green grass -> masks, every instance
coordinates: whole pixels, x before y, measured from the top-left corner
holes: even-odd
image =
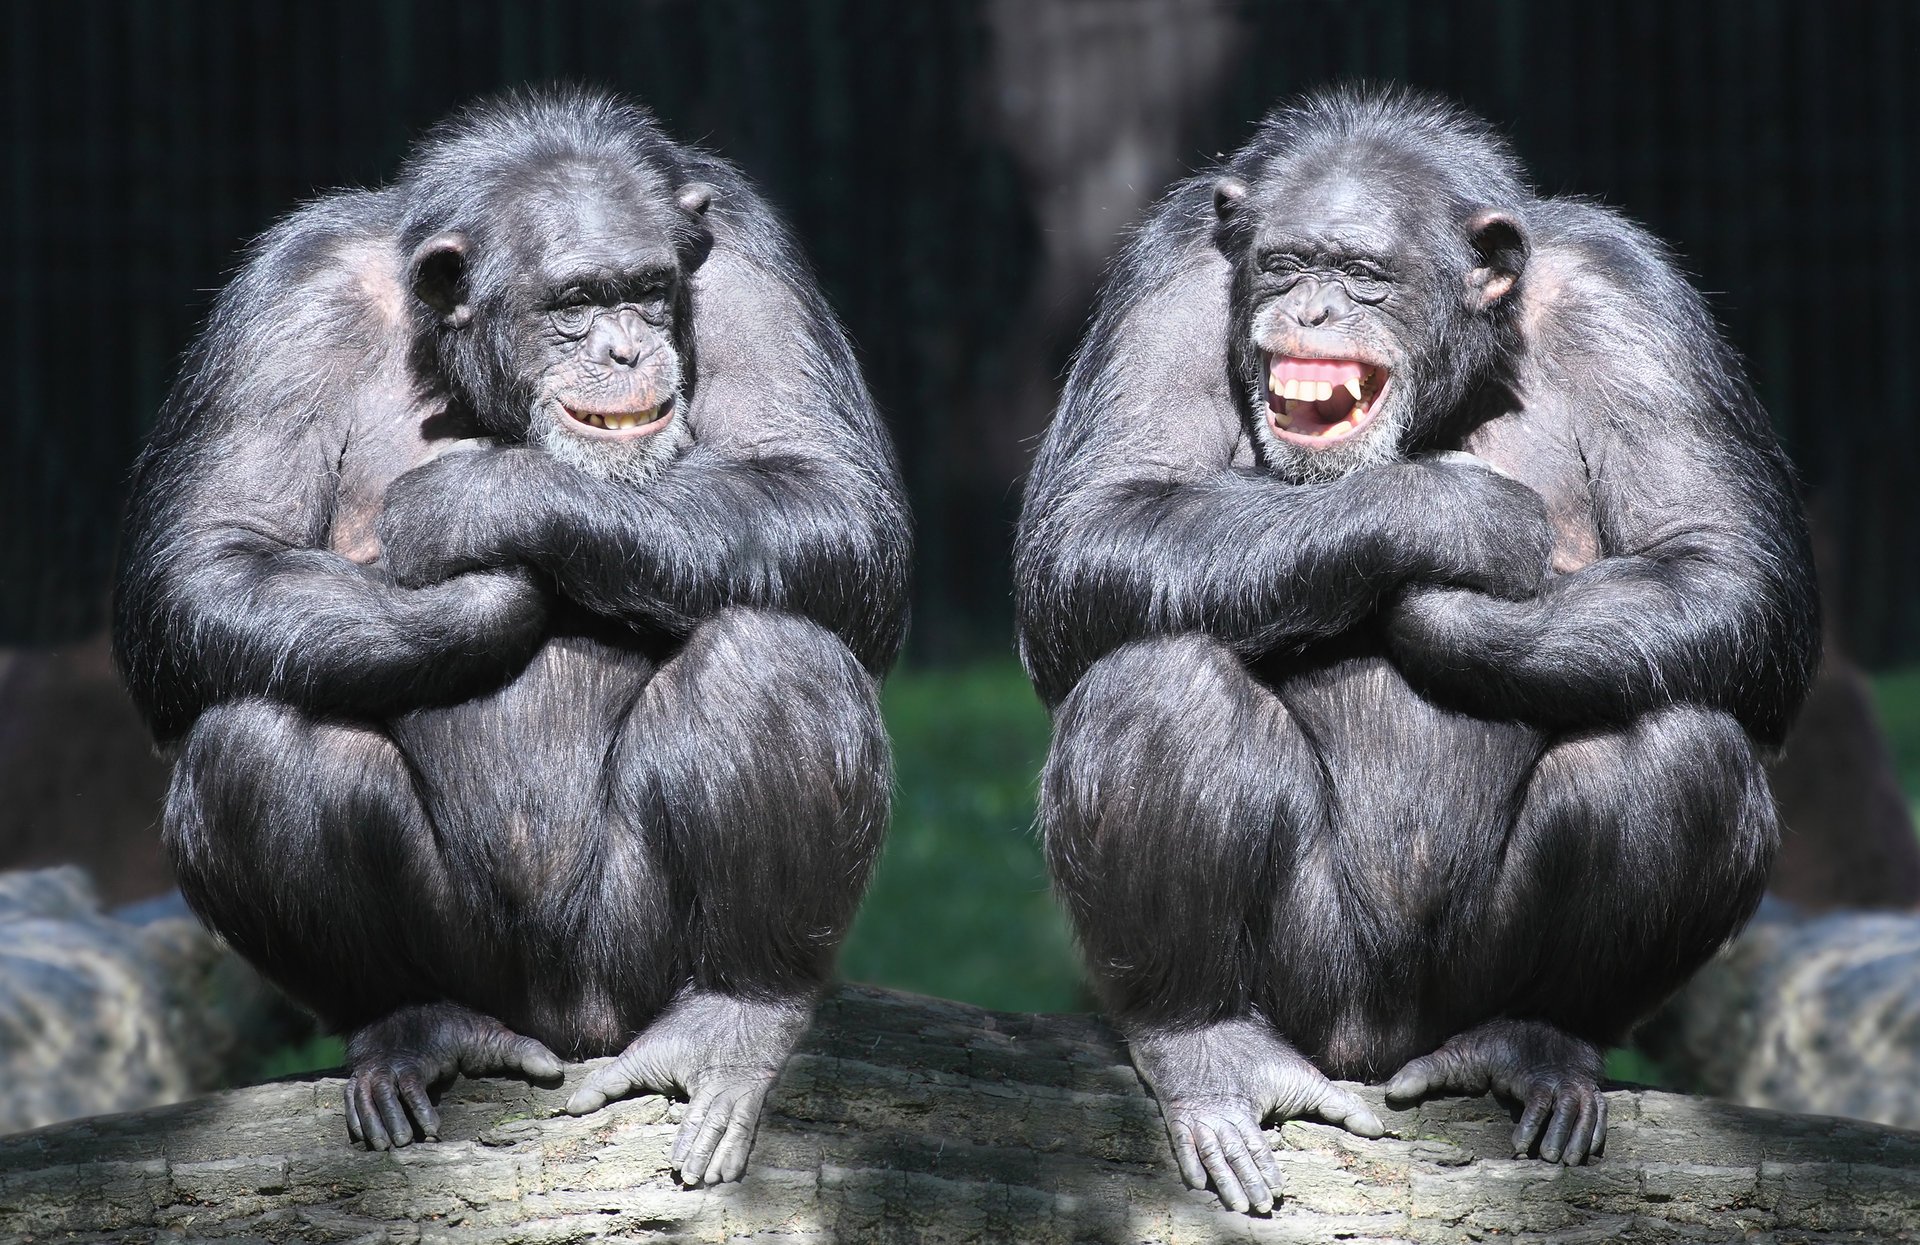
[[[841,972],[845,978],[1013,1011],[1060,1011],[1090,1006],[1064,917],[1049,892],[1045,865],[1033,829],[1034,797],[1049,733],[1048,717],[1018,667],[1012,661],[958,670],[902,673],[888,682],[883,703],[895,750],[898,794],[890,837],[869,894],[842,955]]]

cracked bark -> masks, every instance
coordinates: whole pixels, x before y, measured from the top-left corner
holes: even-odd
[[[712,1191],[683,1191],[670,1182],[665,1155],[682,1106],[650,1095],[577,1120],[559,1113],[580,1066],[554,1089],[501,1080],[458,1081],[443,1098],[444,1142],[373,1155],[347,1148],[338,1080],[324,1077],[248,1088],[136,1113],[70,1122],[0,1140],[0,1238],[12,1241],[137,1242],[204,1240],[547,1242],[611,1239],[690,1241],[1210,1242],[1219,1240],[1872,1241],[1920,1239],[1920,1134],[1848,1120],[1781,1114],[1659,1092],[1620,1088],[1609,1094],[1613,1128],[1604,1160],[1572,1170],[1507,1157],[1511,1113],[1487,1098],[1442,1100],[1397,1113],[1363,1090],[1395,1136],[1368,1142],[1320,1125],[1289,1123],[1273,1132],[1287,1184],[1284,1204],[1267,1220],[1234,1215],[1178,1181],[1157,1115],[1111,1030],[1091,1016],[1017,1016],[854,986],[831,995],[766,1108],[747,1180]]]

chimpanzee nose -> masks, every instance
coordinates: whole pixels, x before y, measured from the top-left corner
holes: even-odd
[[[602,316],[597,327],[593,356],[597,362],[613,366],[630,367],[643,355],[644,347],[641,319],[637,312],[626,308],[614,314]]]

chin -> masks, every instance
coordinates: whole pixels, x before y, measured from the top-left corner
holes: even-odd
[[[1257,421],[1255,435],[1268,468],[1274,475],[1293,483],[1323,483],[1337,480],[1362,469],[1402,459],[1400,422],[1396,410],[1381,410],[1365,426],[1345,436],[1309,446],[1283,437],[1266,416],[1264,391],[1257,406],[1263,417]]]
[[[537,419],[538,434],[534,439],[536,447],[553,458],[597,478],[611,482],[636,486],[648,484],[692,441],[677,400],[672,403],[669,416],[643,435],[610,436],[583,431],[577,421],[560,410]]]

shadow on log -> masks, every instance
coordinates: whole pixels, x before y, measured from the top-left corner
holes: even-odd
[[[76,1121],[0,1139],[0,1239],[135,1242],[188,1240],[703,1241],[1151,1242],[1388,1240],[1717,1241],[1909,1240],[1920,1222],[1920,1134],[1837,1119],[1778,1114],[1652,1091],[1618,1089],[1611,1094],[1612,1131],[1605,1160],[1576,1170],[1508,1157],[1509,1113],[1487,1099],[1442,1100],[1405,1112],[1381,1111],[1395,1137],[1366,1142],[1325,1126],[1291,1123],[1276,1131],[1287,1199],[1268,1220],[1233,1215],[1178,1181],[1157,1115],[1111,1030],[1090,1016],[1018,1016],[848,986],[824,1002],[813,1031],[770,1099],[747,1180],[711,1191],[682,1191],[669,1180],[666,1152],[682,1107],[658,1097],[635,1098],[579,1120],[558,1113],[568,1090],[494,1080],[456,1082],[443,1101],[445,1142],[374,1155],[347,1148],[337,1078],[275,1083],[137,1113]]]

